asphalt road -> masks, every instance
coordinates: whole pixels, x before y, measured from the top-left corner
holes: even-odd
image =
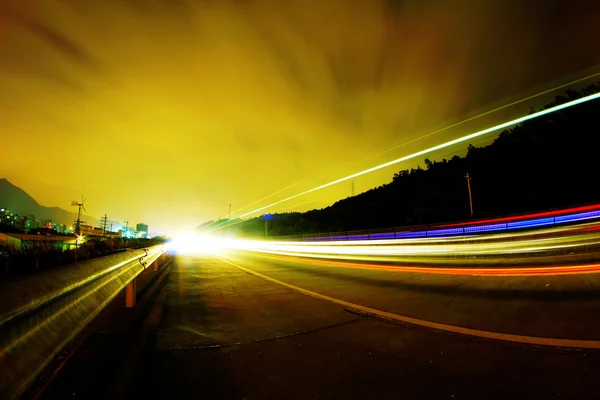
[[[318,299],[264,278],[266,277],[335,299],[402,316],[459,327],[540,338],[574,339],[600,343],[600,274],[545,276],[500,276],[480,277],[408,273],[323,262],[303,261],[237,252],[219,256],[178,256],[138,325],[124,324],[118,311],[106,311],[85,341],[44,392],[40,398],[117,398],[296,399],[319,398],[361,399],[454,398],[599,398],[597,379],[600,374],[600,350],[525,344],[457,333],[373,317],[337,303]]]

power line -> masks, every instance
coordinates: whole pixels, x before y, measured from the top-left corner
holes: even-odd
[[[524,102],[544,95],[575,84],[600,76],[600,72],[599,72],[586,76],[552,88],[493,109],[442,128],[406,142],[382,151],[361,161],[363,162],[376,157],[426,138],[441,132],[451,129],[480,118]],[[301,182],[297,182],[293,184],[253,202],[252,202],[245,206],[233,211],[234,215],[238,212],[286,190],[296,185]],[[253,213],[257,210],[244,214],[237,218],[240,218]],[[218,222],[220,220],[214,220],[209,226]],[[282,200],[282,202],[295,197],[293,196],[290,198]],[[352,196],[355,195],[353,187]],[[228,220],[231,220],[231,216],[229,216]],[[274,204],[279,204],[279,202],[275,202]],[[270,207],[271,205],[265,206]]]
[[[411,154],[344,177],[338,179],[305,191],[251,211],[236,217],[241,218],[264,210],[271,207],[334,185],[387,167],[448,147],[503,129],[564,109],[593,100],[600,98],[600,93],[596,93],[559,105],[543,110],[479,131]]]

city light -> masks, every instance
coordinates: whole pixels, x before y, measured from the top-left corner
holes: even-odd
[[[167,251],[181,255],[192,255],[213,254],[211,255],[222,253],[228,249],[236,247],[236,241],[228,239],[215,238],[208,235],[198,235],[191,233],[187,233],[176,237],[167,245]]]

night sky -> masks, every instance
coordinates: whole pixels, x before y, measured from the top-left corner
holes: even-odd
[[[600,1],[565,1],[301,0],[206,0],[120,1],[96,0],[44,1],[0,0],[0,173],[44,205],[65,207],[85,193],[89,214],[97,218],[106,213],[114,219],[148,223],[151,229],[172,232],[227,215],[230,203],[234,211],[283,188],[290,187],[254,208],[340,177],[527,112],[530,106],[542,106],[546,97],[377,156],[382,151],[481,112],[600,69]],[[344,183],[269,211],[318,209],[351,194],[350,183]],[[355,180],[357,193],[391,180],[395,171],[416,166],[421,160]],[[429,157],[436,159],[464,152],[466,145]]]

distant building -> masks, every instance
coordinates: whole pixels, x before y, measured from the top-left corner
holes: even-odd
[[[0,224],[9,225],[14,227],[27,233],[28,232],[37,228],[41,227],[40,222],[34,215],[22,216],[12,213],[10,209],[6,208],[0,208]]]
[[[120,232],[122,232],[122,237],[125,238],[134,238],[135,236],[135,234],[133,228],[125,227],[120,229]]]
[[[121,231],[115,232],[110,231],[106,231],[105,233],[105,237],[114,238],[120,238],[122,237],[122,233]]]
[[[40,223],[34,215],[22,216],[17,215],[13,215],[11,224],[15,227],[27,233],[40,227]]]
[[[73,229],[63,224],[52,223],[52,229],[59,233],[64,234],[69,234],[73,232]]]
[[[0,223],[10,225],[12,225],[14,218],[13,213],[7,208],[0,208]]]
[[[40,221],[33,215],[27,215],[29,216],[23,217],[25,230],[27,232],[30,230],[34,230],[40,227]]]
[[[104,231],[102,228],[98,227],[93,227],[89,225],[85,224],[81,224],[80,229],[82,237],[83,236],[100,236],[100,237],[104,235]]]
[[[12,216],[12,220],[11,224],[18,229],[25,232],[25,233],[29,232],[32,228],[31,226],[31,222],[28,217],[21,217],[17,215]]]
[[[136,226],[136,236],[139,238],[147,238],[148,236],[148,226],[147,224],[139,223]]]

